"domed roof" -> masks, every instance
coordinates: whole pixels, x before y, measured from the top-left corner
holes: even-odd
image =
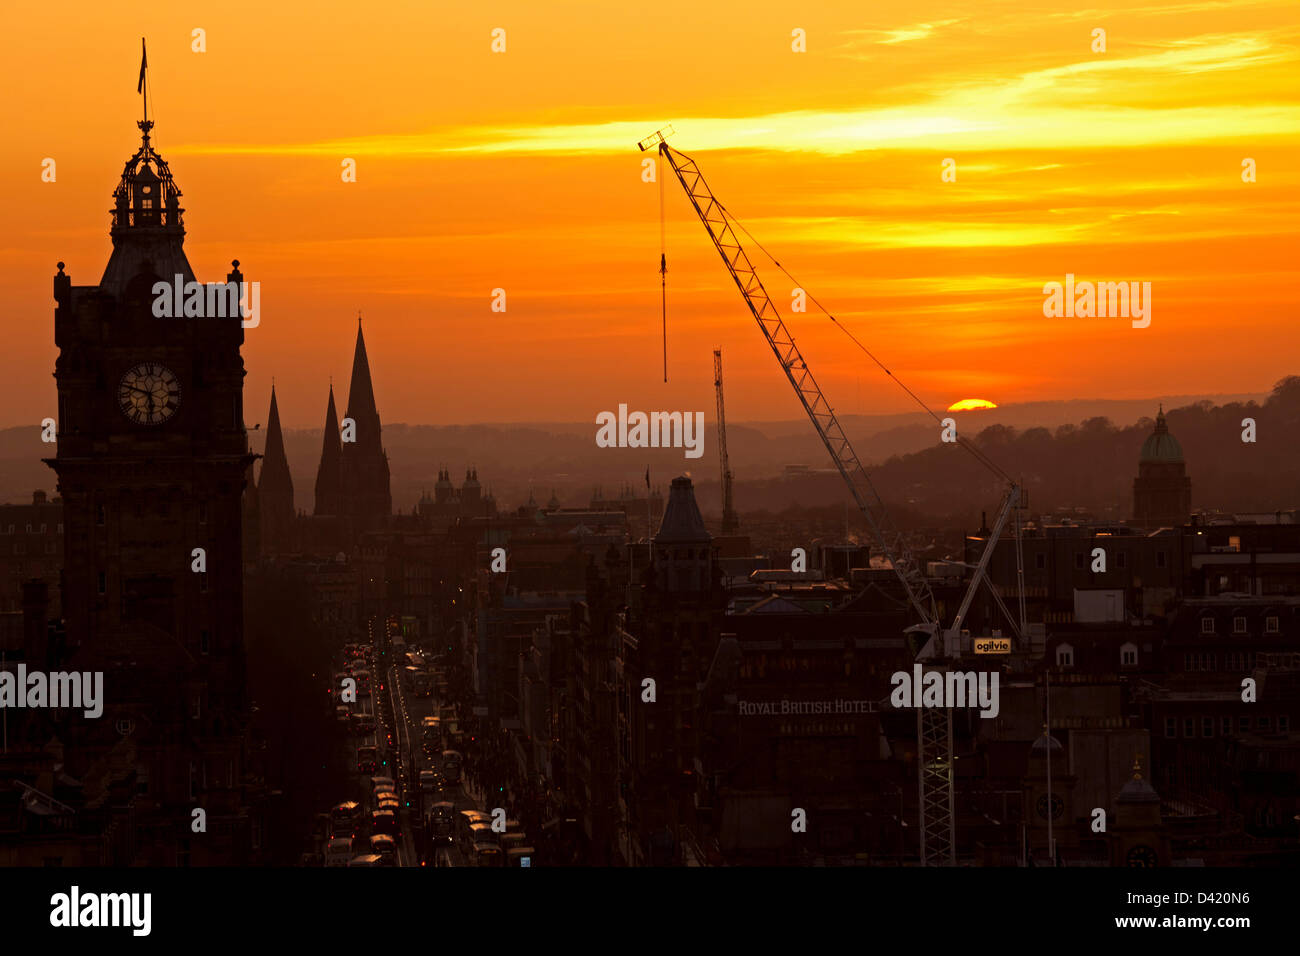
[[[1043,758],[1050,753],[1054,758],[1063,755],[1063,747],[1059,740],[1048,734],[1044,729],[1044,733],[1035,739],[1030,748],[1030,758]]]
[[[1141,772],[1140,759],[1135,758],[1132,777],[1121,790],[1118,796],[1118,803],[1160,803],[1160,797],[1154,789],[1144,778]]]
[[[1156,462],[1179,463],[1184,461],[1181,446],[1177,439],[1169,433],[1161,404],[1153,433],[1145,441],[1140,454],[1140,462]]]

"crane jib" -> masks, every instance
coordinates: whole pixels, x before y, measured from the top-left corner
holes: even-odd
[[[731,225],[726,209],[712,193],[694,160],[659,139],[658,150],[668,162],[719,253],[764,336],[872,530],[873,536],[897,575],[912,606],[925,624],[935,624],[937,617],[936,603],[928,581],[907,548],[903,536],[891,525],[889,515],[845,433],[778,312]]]

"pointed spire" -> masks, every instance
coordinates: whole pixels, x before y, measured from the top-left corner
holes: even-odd
[[[359,313],[358,328],[346,415],[355,425],[355,439],[342,448],[342,480],[343,504],[347,512],[360,520],[358,526],[373,530],[382,527],[392,513],[390,470],[381,437],[382,427],[375,399],[369,363]]]
[[[314,514],[319,515],[341,514],[341,470],[342,448],[334,395],[331,383],[329,391],[322,450],[315,487],[315,503]]]
[[[285,451],[276,393],[273,384],[267,431],[259,482],[259,504],[261,528],[261,546],[264,552],[273,553],[289,549],[294,512],[292,479]]]
[[[704,523],[696,500],[691,479],[685,476],[673,479],[669,500],[664,512],[660,528],[654,538],[656,543],[681,542],[707,542],[712,539]]]
[[[374,394],[370,367],[359,313],[358,327],[346,414],[356,423],[357,430],[356,441],[358,448],[376,449],[380,447],[380,421]]]

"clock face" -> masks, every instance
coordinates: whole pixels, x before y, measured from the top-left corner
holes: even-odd
[[[158,363],[142,363],[128,370],[122,377],[118,391],[119,407],[128,419],[138,425],[158,425],[170,419],[179,406],[181,397],[179,381],[171,370]]]
[[[1050,806],[1050,815],[1053,820],[1061,818],[1064,809],[1061,797],[1055,794],[1051,794],[1049,800],[1049,795],[1044,794],[1039,796],[1036,805],[1036,809],[1039,816],[1045,819],[1048,817]]]
[[[1155,867],[1157,863],[1157,855],[1154,849],[1145,845],[1138,845],[1131,848],[1127,855],[1127,866],[1132,867]]]

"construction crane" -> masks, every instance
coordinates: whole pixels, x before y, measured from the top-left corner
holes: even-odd
[[[738,520],[733,506],[733,475],[730,469],[726,440],[726,430],[722,370],[722,354],[720,348],[713,351],[717,410],[717,421],[721,476],[722,500],[722,535],[734,534],[739,528]]]
[[[1001,509],[951,628],[942,629],[931,584],[903,535],[896,528],[838,420],[773,303],[732,226],[733,218],[713,194],[693,159],[668,145],[664,134],[672,129],[657,131],[638,144],[641,151],[655,148],[676,176],[799,399],[869,525],[879,549],[888,560],[920,622],[905,629],[917,637],[917,660],[937,662],[939,671],[958,658],[962,649],[962,625],[978,586],[984,580],[993,549],[1012,511],[1023,506],[1020,487],[974,448],[966,447],[1008,482]],[[917,707],[917,729],[920,862],[925,866],[956,865],[953,779],[952,708]],[[1022,610],[1019,628],[1007,613],[1019,641],[1025,630]],[[989,587],[1004,613],[1006,608],[989,581]]]

